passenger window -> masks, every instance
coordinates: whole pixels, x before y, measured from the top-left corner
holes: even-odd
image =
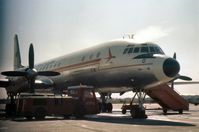
[[[45,68],[47,70],[49,65],[47,64]]]
[[[92,59],[93,55],[92,53],[89,57],[90,61]]]
[[[56,62],[54,65],[54,68],[56,68]]]
[[[145,52],[149,52],[148,49],[148,47],[141,47],[141,51],[142,53]]]
[[[154,53],[155,51],[154,47],[149,47],[151,53]]]
[[[99,51],[96,56],[96,58],[99,58],[101,53]]]
[[[61,64],[61,63],[59,63],[58,65],[60,68]]]
[[[132,53],[134,48],[130,48],[128,51],[128,53]]]
[[[129,48],[126,48],[123,53],[124,54],[126,54],[128,52]]]
[[[139,47],[135,47],[133,53],[138,53],[139,51]]]
[[[82,59],[83,62],[85,60],[85,56],[83,56]]]
[[[53,68],[52,67],[52,65],[49,65],[49,69]]]

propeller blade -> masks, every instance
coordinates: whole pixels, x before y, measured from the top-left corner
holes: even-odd
[[[28,83],[31,94],[32,93],[36,92],[35,91],[35,78],[31,78],[33,79],[29,79]]]
[[[190,82],[174,82],[176,86],[177,85],[190,85],[199,84],[199,81],[193,81],[195,82],[192,81]]]
[[[1,72],[2,75],[7,76],[13,76],[11,77],[20,76],[26,76],[28,74],[26,72],[22,71],[4,71],[6,72]]]
[[[176,51],[173,56],[174,59],[176,59]]]
[[[44,76],[57,76],[61,74],[59,72],[49,71],[41,71],[37,73],[39,74],[37,75]]]
[[[193,79],[187,76],[181,76],[181,74],[178,78],[182,80],[191,81]]]
[[[174,81],[178,79],[184,80],[187,81],[191,81],[193,79],[187,76],[183,76],[178,74],[178,76],[169,82],[171,83],[171,88],[175,89],[174,88],[174,84],[176,84]]]
[[[34,68],[34,51],[33,44],[30,44],[29,51],[29,68],[32,69]]]

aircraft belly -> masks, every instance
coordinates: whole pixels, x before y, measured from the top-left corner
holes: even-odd
[[[129,89],[136,88],[143,88],[148,85],[157,81],[156,77],[151,73],[152,72],[136,69],[122,68],[124,69],[114,69],[93,71],[85,72],[85,70],[83,75],[80,71],[78,74],[68,74],[64,76],[65,80],[67,80],[65,84],[65,86],[71,86],[83,84],[84,85],[89,85],[94,86],[97,90],[98,88],[101,89],[108,90],[117,92],[124,91],[129,91]],[[115,91],[114,89],[115,87]]]

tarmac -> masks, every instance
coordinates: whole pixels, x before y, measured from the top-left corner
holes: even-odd
[[[184,114],[178,114],[178,112],[172,111],[168,111],[168,114],[165,116],[159,106],[155,104],[148,104],[144,106],[148,109],[146,112],[149,118],[145,119],[132,119],[128,111],[125,115],[121,114],[121,104],[114,104],[114,111],[111,113],[102,113],[95,115],[88,115],[84,117],[86,118],[80,119],[75,119],[73,116],[69,119],[64,119],[63,117],[53,116],[49,116],[45,118],[47,119],[41,120],[34,120],[29,121],[22,117],[14,118],[7,118],[1,114],[0,119],[0,132],[133,132],[131,131],[138,132],[195,132],[199,132],[199,106],[190,105],[190,111],[184,111]]]

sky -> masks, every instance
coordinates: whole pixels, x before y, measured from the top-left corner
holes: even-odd
[[[13,69],[13,42],[14,34],[18,34],[19,38],[22,62],[26,66],[28,62],[28,48],[30,43],[34,43],[35,55],[35,63],[39,63],[46,60],[57,57],[92,46],[107,41],[122,38],[124,34],[129,33],[135,34],[134,39],[140,42],[149,41],[157,43],[164,51],[168,55],[172,57],[175,51],[177,54],[177,59],[181,66],[180,74],[192,77],[194,81],[199,81],[199,72],[198,68],[199,62],[199,9],[199,0],[69,0],[0,0],[0,69],[1,71]],[[199,95],[199,85],[187,85],[185,86],[176,86],[176,89],[182,94],[195,94]]]

